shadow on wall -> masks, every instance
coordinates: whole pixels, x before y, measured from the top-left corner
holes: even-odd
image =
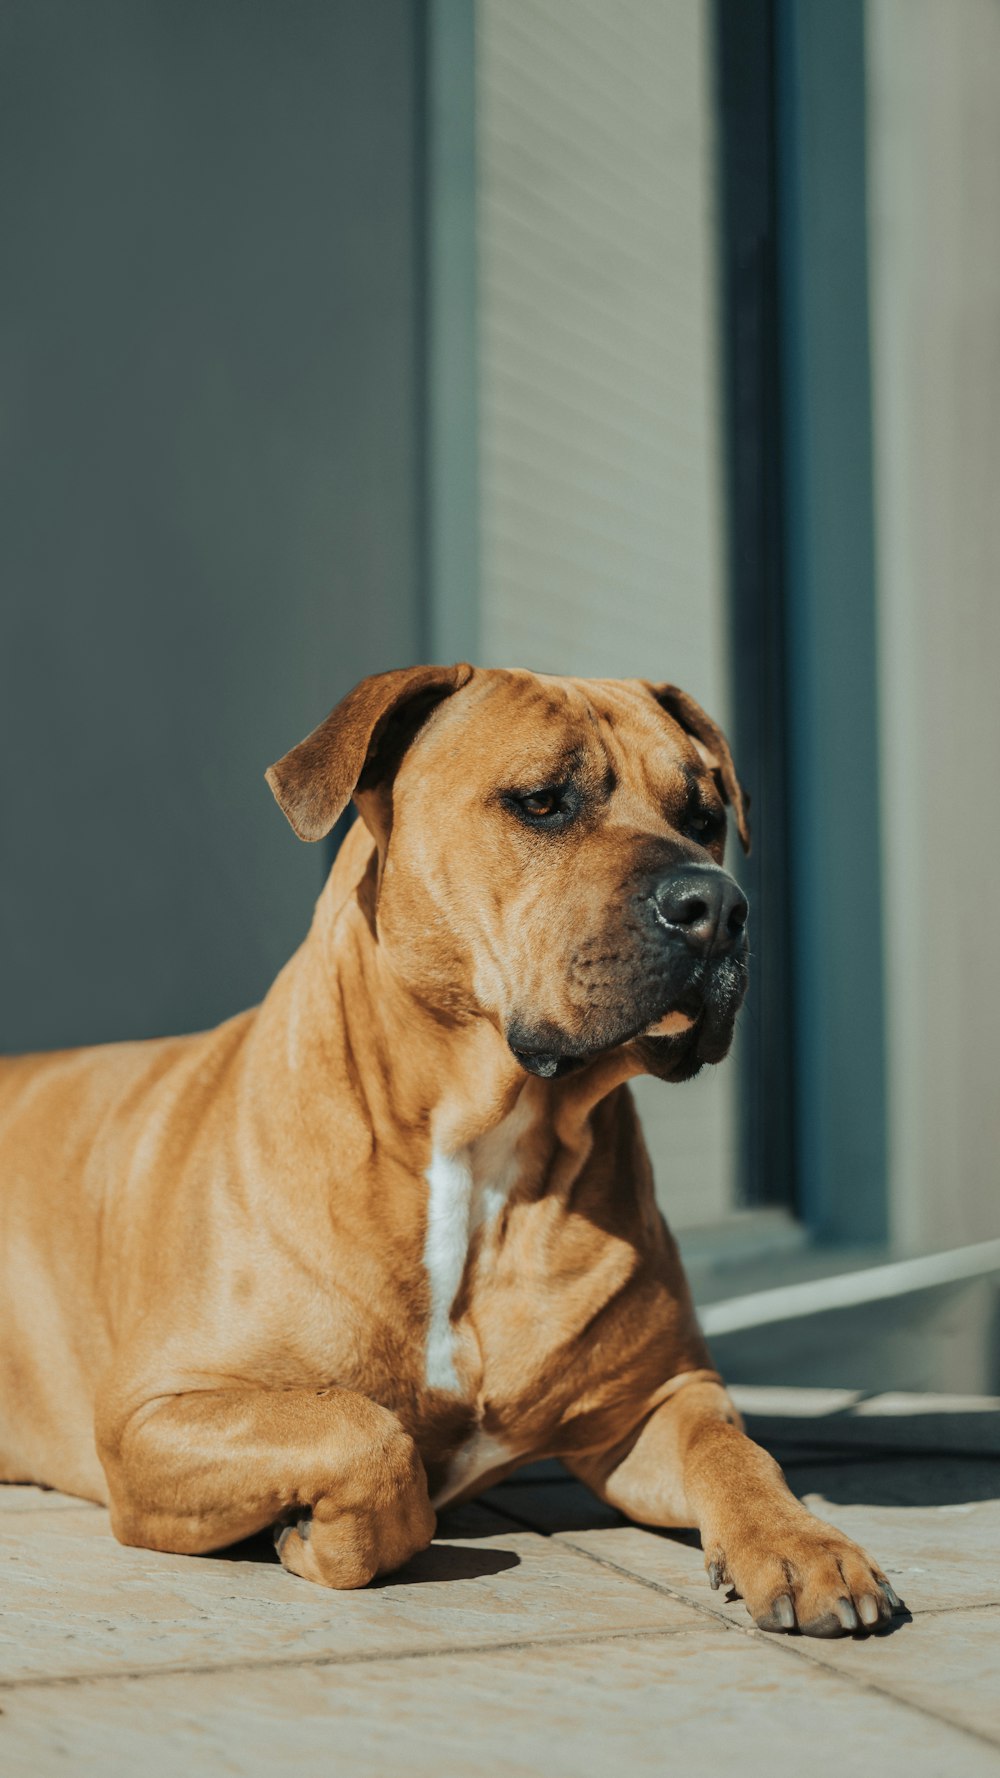
[[[765,1324],[711,1337],[712,1353],[720,1370],[730,1383],[773,1384],[879,1392],[891,1390],[992,1394],[1000,1391],[1000,1280],[995,1273],[947,1286],[915,1291],[897,1297]]]
[[[923,1508],[957,1506],[1000,1498],[1000,1401],[985,1399],[887,1396],[852,1401],[839,1411],[814,1413],[808,1400],[794,1404],[798,1411],[752,1413],[744,1407],[747,1433],[781,1462],[793,1491],[800,1496],[818,1494],[832,1505]],[[492,1489],[485,1502],[498,1512],[550,1534],[609,1529],[628,1522],[622,1514],[600,1501],[556,1462],[529,1466]],[[463,1538],[495,1534],[496,1526],[490,1519],[478,1529],[469,1507],[442,1517],[442,1532]],[[700,1545],[696,1531],[672,1530],[661,1534],[681,1544]]]
[[[895,1413],[833,1414],[817,1422],[782,1416],[748,1417],[746,1426],[752,1437],[779,1458],[793,1491],[800,1496],[817,1493],[832,1504],[922,1508],[965,1504],[1000,1498],[1000,1408],[985,1407],[973,1412],[958,1411]]]

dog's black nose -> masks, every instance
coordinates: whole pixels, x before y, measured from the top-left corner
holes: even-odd
[[[656,886],[653,897],[656,914],[662,923],[682,936],[693,951],[705,956],[711,951],[720,954],[732,949],[742,938],[748,915],[748,905],[736,882],[721,869],[681,868]]]

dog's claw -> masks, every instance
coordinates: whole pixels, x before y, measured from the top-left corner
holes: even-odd
[[[274,1523],[272,1530],[274,1546],[280,1557],[284,1545],[292,1531],[296,1531],[302,1542],[308,1541],[311,1533],[312,1519],[312,1511],[308,1509],[294,1519],[289,1515]]]
[[[860,1619],[866,1627],[870,1627],[879,1621],[880,1613],[878,1602],[872,1594],[865,1594],[860,1600],[857,1608]]]
[[[854,1632],[860,1628],[861,1620],[851,1599],[842,1596],[836,1601],[835,1612],[843,1629],[849,1632]],[[875,1610],[877,1618],[877,1606]]]
[[[881,1589],[888,1603],[893,1611],[897,1613],[904,1612],[906,1608],[903,1602],[892,1587],[888,1582],[883,1581],[881,1584]]]
[[[718,1590],[722,1582],[722,1570],[719,1563],[712,1561],[708,1568],[708,1576],[710,1584],[713,1590]]]
[[[769,1630],[792,1631],[796,1626],[795,1610],[791,1597],[787,1594],[781,1594],[773,1601],[767,1617],[759,1620],[759,1627]]]

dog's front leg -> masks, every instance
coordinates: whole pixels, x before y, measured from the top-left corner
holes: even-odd
[[[295,1574],[334,1588],[353,1588],[399,1566],[430,1543],[435,1527],[424,1468],[416,1446],[395,1415],[351,1390],[333,1388],[321,1391],[238,1388],[203,1389],[148,1398],[136,1406],[109,1395],[98,1413],[97,1443],[107,1478],[113,1530],[123,1543],[182,1553],[207,1553],[277,1524],[280,1559]]]
[[[858,1546],[812,1514],[792,1494],[776,1461],[748,1438],[722,1385],[708,1381],[693,1381],[680,1388],[657,1408],[630,1444],[599,1457],[570,1460],[570,1467],[600,1496],[639,1522],[659,1526],[698,1526],[712,1586],[734,1585],[760,1628],[829,1637],[885,1622],[902,1606],[885,1577]]]

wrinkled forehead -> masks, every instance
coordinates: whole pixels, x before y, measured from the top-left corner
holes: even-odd
[[[689,779],[705,772],[702,761],[691,739],[640,681],[580,679],[498,670],[478,672],[472,683],[445,703],[428,739],[434,747],[456,759],[459,751],[469,767],[480,768],[495,781],[504,779],[527,788],[571,776],[643,783],[653,778],[661,788],[665,778]]]

